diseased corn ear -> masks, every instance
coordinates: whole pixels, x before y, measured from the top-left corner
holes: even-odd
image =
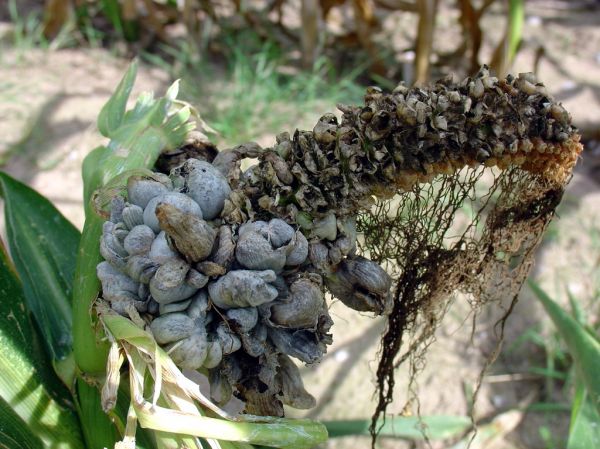
[[[552,214],[581,148],[567,112],[550,98],[545,89],[530,73],[498,80],[484,66],[477,75],[456,83],[449,77],[428,88],[399,86],[389,94],[374,86],[367,89],[363,106],[340,106],[342,119],[330,113],[323,115],[311,130],[280,134],[270,149],[251,142],[214,154],[206,148],[199,157],[182,160],[172,153],[160,167],[173,167],[168,176],[149,173],[129,177],[126,197],[108,198],[112,208],[103,229],[99,250],[105,260],[97,266],[104,297],[115,312],[149,325],[155,337],[180,368],[210,370],[211,391],[224,401],[234,393],[246,403],[246,413],[282,415],[284,403],[299,407],[311,407],[315,400],[304,390],[290,356],[310,365],[321,360],[332,340],[326,290],[354,310],[388,316],[390,320],[409,318],[426,302],[451,293],[440,285],[464,286],[471,274],[449,275],[443,271],[451,261],[470,267],[474,273],[484,273],[485,255],[469,253],[475,246],[445,247],[444,237],[458,208],[469,198],[480,173],[490,166],[504,207],[489,213],[482,239],[501,246],[522,231],[513,223],[538,223],[531,232],[537,237]],[[405,321],[390,326],[383,353],[389,353],[377,381],[384,382],[393,367]],[[397,215],[379,201],[396,195]],[[483,290],[482,280],[470,280],[469,292]],[[257,163],[242,171],[242,160],[255,157]],[[180,154],[197,146],[192,135]],[[512,186],[525,196],[522,201],[510,196]],[[411,297],[403,290],[415,286]]]

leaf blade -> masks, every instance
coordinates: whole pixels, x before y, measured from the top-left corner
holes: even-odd
[[[43,449],[43,445],[42,441],[37,435],[33,434],[30,428],[13,410],[7,402],[0,397],[0,430],[0,447],[19,449]]]
[[[115,427],[108,417],[103,411],[101,405],[100,393],[96,387],[88,385],[82,378],[77,378],[77,384],[78,410],[87,447],[92,448],[96,447],[101,448],[112,448],[120,438]]]
[[[97,122],[98,129],[103,136],[110,138],[114,132],[122,123],[125,112],[126,105],[132,90],[137,75],[138,63],[135,59],[130,65],[114,93],[101,110]]]
[[[524,0],[509,0],[509,10],[508,14],[509,16],[508,39],[508,60],[512,63],[515,57],[522,38],[522,34],[525,14]]]
[[[577,382],[576,392],[573,404],[567,449],[583,449],[596,447],[600,447],[600,415],[591,402],[585,390],[585,388],[581,382]]]
[[[5,202],[5,211],[9,246],[17,271],[22,279],[27,307],[34,316],[53,360],[61,361],[71,353],[72,347],[71,325],[72,319],[70,300],[75,269],[74,258],[79,244],[80,232],[45,198],[30,188],[0,171],[0,186]]]
[[[562,338],[565,342],[574,361],[579,377],[585,386],[590,397],[591,402],[596,410],[600,413],[600,377],[596,374],[600,372],[600,343],[589,334],[583,326],[582,326],[556,303],[534,282],[529,281],[529,285],[538,300],[540,301],[553,322]]]
[[[29,427],[29,432],[43,441],[47,446],[54,445],[60,448],[83,448],[77,417],[71,409],[70,395],[55,375],[51,365],[27,313],[24,294],[20,283],[0,241],[0,355],[0,397],[10,408],[12,412]],[[11,419],[10,412],[6,411],[6,420]],[[4,419],[0,417],[0,423],[5,423]],[[60,426],[55,425],[60,422]]]

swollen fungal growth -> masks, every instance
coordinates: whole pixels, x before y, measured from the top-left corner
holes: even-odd
[[[497,81],[484,67],[476,76],[457,84],[446,78],[427,89],[399,86],[391,94],[369,87],[363,106],[340,106],[341,122],[331,113],[322,117],[312,130],[280,134],[272,149],[246,144],[217,153],[188,146],[195,158],[162,156],[157,165],[165,174],[129,177],[126,195],[114,197],[110,220],[105,223],[100,249],[105,260],[97,266],[104,297],[118,314],[129,315],[133,305],[155,337],[181,368],[207,370],[213,398],[225,403],[233,393],[246,402],[246,413],[282,416],[284,404],[302,408],[313,406],[315,401],[305,390],[291,357],[308,364],[320,361],[331,341],[332,322],[325,299],[326,290],[352,309],[388,315],[388,329],[383,338],[381,362],[377,374],[381,398],[375,419],[392,399],[393,369],[408,331],[426,343],[455,291],[463,291],[482,304],[504,293],[517,294],[531,263],[531,254],[556,207],[581,148],[568,114],[529,73]],[[476,215],[465,227],[452,222],[466,204]],[[243,158],[257,158],[259,162],[243,172],[240,167]],[[476,182],[485,177],[489,188],[479,196]],[[418,345],[400,357],[400,362],[414,354]]]
[[[501,169],[517,166],[528,172],[539,174],[561,186],[567,179],[581,149],[568,113],[548,96],[546,88],[529,73],[501,80],[490,76],[485,66],[475,78],[468,78],[457,85],[449,79],[439,81],[428,89],[399,86],[390,94],[385,94],[377,87],[368,87],[364,106],[338,106],[342,113],[341,124],[334,114],[323,115],[312,131],[297,131],[291,137],[286,133],[280,134],[274,147],[263,150],[258,157],[262,161],[237,180],[234,172],[226,173],[240,192],[244,193],[259,214],[264,211],[300,223],[335,212],[337,217],[352,216],[370,206],[373,197],[388,198],[400,192],[407,192],[420,183],[428,183],[439,175],[450,175],[466,167],[497,167]],[[218,154],[215,163],[227,158],[230,152],[244,154],[243,146]]]

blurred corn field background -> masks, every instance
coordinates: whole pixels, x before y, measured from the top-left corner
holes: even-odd
[[[161,93],[174,79],[181,78],[181,97],[195,105],[214,132],[208,137],[222,149],[251,140],[269,146],[278,132],[312,128],[320,115],[335,111],[335,104],[359,102],[366,86],[375,84],[389,90],[400,83],[421,85],[454,72],[456,78],[475,73],[485,63],[497,74],[533,71],[573,115],[574,124],[582,131],[585,149],[556,221],[552,223],[533,269],[534,289],[526,288],[509,322],[502,354],[484,377],[478,403],[473,405],[473,387],[496,341],[494,324],[502,311],[483,309],[473,330],[468,306],[457,301],[438,333],[419,383],[419,406],[433,439],[424,443],[414,421],[391,422],[384,432],[403,438],[379,442],[382,448],[423,447],[466,447],[473,434],[463,434],[472,410],[482,424],[471,448],[549,449],[590,447],[571,438],[583,421],[596,422],[598,417],[586,409],[576,372],[580,358],[545,312],[550,296],[591,335],[597,335],[600,312],[600,4],[595,0],[219,0],[0,0],[0,168],[47,196],[77,228],[83,226],[81,163],[86,154],[102,141],[94,125],[97,116],[133,56],[141,61],[135,93],[151,90]],[[333,303],[331,313],[335,318],[334,345],[320,366],[301,368],[307,387],[318,399],[317,407],[302,416],[334,421],[329,430],[340,435],[359,432],[373,409],[373,373],[383,321],[347,314],[339,303]],[[408,374],[398,372],[398,398],[390,412],[402,415]],[[327,448],[363,447],[368,440],[346,437],[329,442]],[[560,324],[569,321],[553,309],[552,319]]]
[[[162,44],[171,45],[184,34],[192,60],[201,54],[226,55],[228,48],[223,45],[223,38],[251,29],[259,41],[272,43],[279,48],[295,54],[292,58],[305,70],[312,70],[322,56],[326,56],[348,67],[364,64],[362,72],[372,77],[395,78],[401,73],[408,84],[427,82],[431,74],[447,73],[449,68],[461,68],[470,73],[476,72],[482,62],[480,53],[484,39],[489,38],[481,27],[481,18],[491,10],[506,17],[505,30],[495,44],[491,59],[487,60],[492,70],[502,76],[510,65],[520,44],[524,18],[524,0],[460,0],[454,5],[458,13],[455,26],[460,38],[456,39],[456,48],[440,51],[434,39],[436,21],[447,12],[440,8],[440,0],[271,0],[267,1],[141,0],[47,0],[43,7],[42,36],[51,41],[67,30],[73,31],[78,40],[109,45],[119,41],[127,43],[129,51],[154,51]],[[383,39],[383,15],[401,16],[414,25],[414,41],[400,54]]]
[[[523,49],[527,54],[517,68],[543,74],[545,65],[551,66],[564,78],[569,78],[568,65],[564,68],[557,64],[555,42],[559,52],[574,44],[567,33],[547,42],[542,29],[542,15],[552,7],[550,20],[572,28],[572,12],[581,17],[597,9],[597,1],[511,0],[278,0],[256,1],[226,0],[7,0],[0,5],[0,16],[7,24],[2,41],[4,47],[11,45],[22,53],[30,48],[61,49],[108,49],[110,54],[123,58],[139,57],[174,78],[183,77],[185,95],[201,100],[200,110],[229,143],[259,137],[262,131],[277,129],[284,123],[314,122],[314,116],[307,115],[318,99],[329,105],[342,101],[354,101],[361,96],[362,86],[376,84],[391,89],[399,82],[421,85],[451,73],[458,77],[475,74],[482,64],[487,64],[496,76],[505,76]],[[578,50],[594,52],[595,37]],[[532,12],[526,18],[526,3]]]

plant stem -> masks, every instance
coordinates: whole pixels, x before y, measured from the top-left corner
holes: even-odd
[[[102,260],[98,250],[103,221],[100,217],[90,214],[86,220],[83,231],[79,250],[73,294],[73,334],[75,359],[80,370],[88,375],[96,376],[102,376],[106,367],[106,360],[109,349],[108,341],[101,341],[102,334],[98,335],[96,331],[98,329],[96,316],[92,309],[92,305],[96,298],[100,289],[100,284],[95,274],[97,264]]]

